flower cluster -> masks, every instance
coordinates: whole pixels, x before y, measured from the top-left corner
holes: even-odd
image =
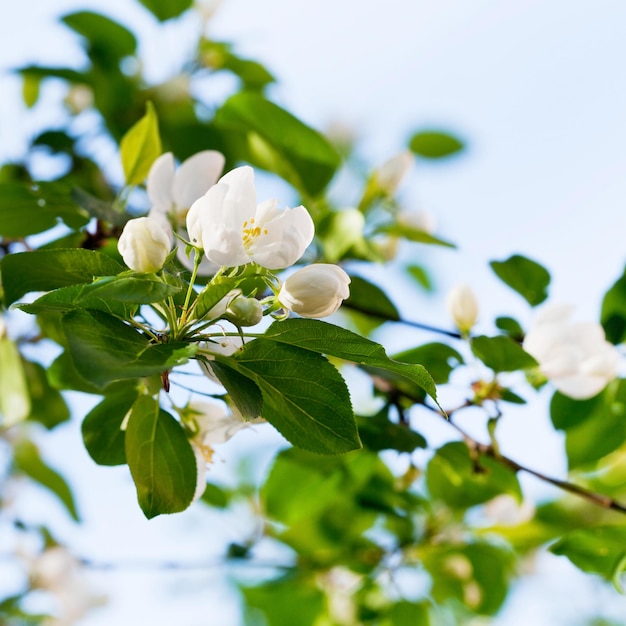
[[[253,169],[248,166],[239,167],[218,178],[224,163],[224,157],[216,151],[203,151],[189,158],[176,170],[172,153],[165,153],[154,162],[147,179],[147,192],[152,205],[148,216],[129,220],[119,239],[118,249],[128,267],[137,272],[156,273],[162,268],[173,246],[173,233],[184,239],[204,258],[204,267],[214,274],[221,268],[236,268],[253,263],[266,270],[274,271],[289,268],[299,260],[314,238],[314,222],[304,206],[280,209],[275,199],[257,203]],[[291,274],[284,283],[276,282],[275,301],[278,305],[303,317],[318,318],[332,315],[349,295],[350,277],[338,266],[326,264],[313,264]],[[238,308],[246,306],[250,320],[260,321],[261,308],[241,297],[232,303]],[[194,267],[180,247],[178,258],[189,268]],[[231,312],[231,322],[240,319],[242,311]]]

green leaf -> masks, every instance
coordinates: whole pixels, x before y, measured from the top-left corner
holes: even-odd
[[[109,276],[125,271],[121,265],[109,257],[96,251],[81,249],[53,249],[9,254],[2,258],[1,269],[5,300],[7,306],[11,304],[27,293],[35,291],[47,291],[61,287],[92,282],[94,276]]]
[[[121,428],[124,419],[137,399],[138,395],[137,385],[133,383],[125,383],[123,384],[116,384],[116,388],[107,394],[105,398],[87,414],[82,424],[82,434],[85,446],[92,459],[98,464],[108,466],[126,464],[125,441],[125,432]]]
[[[120,24],[103,15],[88,11],[81,11],[66,15],[61,18],[66,25],[85,38],[88,43],[88,48],[92,60],[95,58],[107,64],[118,62],[124,57],[133,55],[136,51],[137,43],[136,39],[132,32]]]
[[[212,507],[223,509],[228,506],[230,499],[230,493],[222,487],[208,482],[201,497],[201,501]]]
[[[245,279],[241,277],[224,277],[220,276],[212,280],[200,293],[196,301],[195,309],[195,313],[198,318],[202,318],[232,290],[236,288]]]
[[[228,140],[239,140],[240,158],[256,166],[276,173],[299,190],[314,196],[319,195],[325,188],[333,177],[340,163],[340,157],[330,143],[319,133],[306,125],[286,111],[254,92],[241,92],[228,99],[216,113],[215,120],[216,125],[225,131]]]
[[[0,413],[3,428],[9,427],[27,418],[31,411],[31,400],[21,356],[15,343],[7,337],[1,337],[0,342]]]
[[[179,16],[191,7],[193,3],[193,0],[140,0],[141,4],[145,7],[161,22],[174,18]]]
[[[481,336],[472,338],[471,343],[471,348],[474,355],[478,358],[488,367],[497,372],[507,372],[521,370],[538,366],[537,362],[531,355],[524,351],[522,347],[509,336],[502,336],[491,337]]]
[[[556,392],[552,399],[550,409],[551,419],[555,427],[565,431],[565,445],[569,468],[572,469],[598,460],[622,446],[626,440],[626,380],[620,380],[615,384],[611,385],[596,397],[586,400],[575,400]]]
[[[516,474],[489,457],[482,457],[473,460],[467,445],[461,442],[450,442],[439,449],[428,464],[426,482],[429,492],[433,498],[443,501],[453,508],[464,509],[483,503],[503,493],[513,495],[516,499],[521,500],[521,490]]]
[[[180,512],[189,507],[195,492],[197,479],[197,467],[194,453],[179,423],[168,413],[160,408],[158,400],[150,396],[142,395],[136,401],[132,408],[128,422],[125,439],[126,458],[136,486],[139,505],[147,518],[150,519],[160,514]]]
[[[65,507],[74,520],[79,521],[79,518],[72,493],[68,485],[61,475],[46,464],[41,457],[38,448],[30,440],[22,439],[14,447],[14,461],[18,469],[55,495]]]
[[[420,603],[416,603],[405,600],[402,600],[395,603],[387,615],[383,626],[430,626],[429,609],[428,604],[424,602]]]
[[[412,264],[408,266],[407,265],[406,270],[413,280],[415,280],[425,291],[430,292],[434,291],[434,286],[431,277],[427,270],[423,267],[415,264]]]
[[[59,183],[46,183],[42,182],[30,184],[22,183],[9,182],[0,184],[0,236],[7,238],[20,238],[49,230],[58,224],[61,219],[69,226],[73,228],[79,228],[85,225],[89,219],[89,215],[72,201],[69,188]]]
[[[247,624],[259,623],[252,617],[255,611],[259,612],[264,616],[266,624],[274,626],[313,626],[321,615],[325,613],[326,598],[324,594],[318,587],[314,578],[303,574],[298,576],[291,576],[267,582],[255,587],[244,587],[242,591],[250,619],[246,619]]]
[[[338,454],[359,448],[360,442],[348,391],[344,381],[336,368],[320,355],[310,351],[260,338],[250,342],[233,359],[238,372],[253,380],[262,392],[263,402],[262,416],[295,446],[321,454]]]
[[[28,418],[41,423],[47,428],[51,429],[70,418],[70,413],[68,407],[59,391],[53,388],[49,383],[46,371],[40,364],[22,359],[22,362],[30,396],[31,408]],[[0,370],[0,377],[3,375]]]
[[[446,344],[433,342],[392,355],[394,360],[406,363],[421,364],[427,369],[436,384],[444,384],[448,382],[450,374],[457,366],[464,363],[462,355],[457,351]]]
[[[514,255],[503,261],[491,261],[490,266],[496,274],[502,281],[521,295],[531,306],[535,306],[545,301],[548,295],[548,288],[550,281],[550,274],[543,266],[532,260],[520,255]]]
[[[231,359],[227,358],[221,358],[216,356],[216,361],[211,361],[210,366],[215,375],[226,390],[237,408],[246,419],[254,419],[261,416],[263,408],[263,397],[260,388],[253,380],[242,374],[238,370],[234,368]]]
[[[151,166],[162,151],[156,112],[152,103],[149,100],[146,104],[146,114],[136,124],[132,126],[122,139],[120,145],[120,155],[127,185],[133,185],[141,184],[147,176]]]
[[[514,340],[521,342],[524,337],[524,332],[518,321],[510,317],[498,317],[495,321],[496,327],[504,332]]]
[[[83,378],[101,388],[112,381],[142,377],[159,374],[184,363],[196,353],[197,349],[195,345],[179,342],[152,344],[148,338],[118,319],[100,311],[74,310],[65,315],[63,319],[63,327],[66,333],[70,352],[77,370]]]
[[[555,554],[567,557],[574,565],[583,571],[598,574],[608,580],[613,580],[619,585],[619,579],[624,570],[624,560],[626,556],[626,526],[602,526],[588,529],[578,529],[569,533],[550,547],[550,551]]]
[[[445,132],[437,130],[422,130],[414,134],[410,139],[409,146],[412,152],[419,156],[429,159],[438,159],[450,156],[458,153],[464,149],[465,145],[463,141]]]
[[[626,271],[612,286],[605,295],[602,302],[601,317],[601,322],[605,332],[607,340],[614,344],[622,343],[626,337]]]
[[[104,201],[92,195],[83,189],[77,187],[72,189],[71,196],[72,200],[86,211],[93,217],[117,226],[122,226],[128,221],[129,217],[127,213],[122,213],[115,209],[110,202]]]
[[[398,223],[391,224],[382,226],[376,229],[376,232],[403,238],[409,241],[426,244],[435,245],[451,248],[456,248],[456,245],[447,241],[434,236],[421,229],[406,224]]]
[[[389,358],[382,346],[347,330],[318,320],[298,319],[290,319],[280,322],[276,322],[269,327],[264,336],[268,340],[279,342],[353,362],[358,364],[381,369],[395,374],[417,385],[436,401],[436,389],[432,378],[423,366],[414,364],[402,363]]]
[[[343,302],[342,307],[346,307],[367,315],[375,317],[385,321],[398,321],[400,318],[398,310],[382,289],[365,279],[359,276],[351,274],[350,295],[348,299]]]
[[[41,81],[35,76],[24,74],[23,76],[22,91],[22,95],[24,103],[28,108],[32,108],[37,102],[39,98]]]
[[[427,448],[427,442],[422,435],[414,431],[407,425],[390,422],[388,415],[388,409],[384,409],[373,416],[358,416],[359,433],[364,447],[370,450],[377,451],[392,449],[401,452],[412,452],[418,448]]]
[[[439,604],[453,599],[459,601],[476,614],[493,615],[499,610],[507,596],[509,579],[513,573],[514,557],[513,553],[498,546],[482,542],[463,545],[434,545],[425,552],[424,565],[433,579],[432,596]]]

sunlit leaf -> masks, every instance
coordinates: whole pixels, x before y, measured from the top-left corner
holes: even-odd
[[[472,352],[488,367],[492,369],[496,372],[507,372],[525,369],[537,366],[537,362],[531,355],[524,351],[520,345],[508,336],[499,335],[501,336],[491,337],[481,336],[472,338],[471,343]]]
[[[435,130],[422,130],[414,134],[411,138],[409,144],[410,149],[417,155],[429,159],[439,159],[453,155],[458,153],[465,148],[464,142],[458,138],[446,132]]]
[[[31,410],[31,400],[21,356],[15,343],[9,337],[0,337],[0,415],[3,427],[9,427],[27,418]]]
[[[141,184],[147,176],[151,166],[162,151],[156,112],[152,103],[148,101],[146,105],[146,113],[123,137],[120,144],[120,152],[123,169],[127,185]]]

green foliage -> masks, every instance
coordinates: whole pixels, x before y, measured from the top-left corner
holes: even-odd
[[[573,469],[601,459],[621,446],[626,440],[626,381],[622,380],[611,386],[595,397],[587,400],[575,400],[556,392],[553,397],[550,406],[550,414],[554,427],[565,432],[565,446],[569,467]]]
[[[626,335],[626,271],[611,287],[605,295],[602,302],[601,317],[602,325],[605,331],[607,340],[615,344],[622,343]]]
[[[75,204],[71,198],[69,190],[61,184],[39,182],[31,185],[26,185],[19,183],[0,183],[0,233],[7,238],[19,238],[45,231],[53,227],[61,220],[71,227],[80,228],[88,222],[88,215]]]
[[[19,350],[12,340],[6,337],[0,337],[0,415],[2,419],[2,426],[9,427],[25,419],[31,412],[31,401],[28,388],[28,384]]]
[[[79,249],[57,249],[55,250],[39,250],[8,255],[3,258],[0,265],[5,304],[12,304],[24,295],[34,291],[46,291],[72,285],[91,283],[94,276],[105,276],[118,274],[124,268],[118,263],[101,252]]]
[[[514,255],[503,261],[493,261],[489,264],[493,270],[502,281],[521,295],[532,307],[544,302],[548,295],[547,291],[550,281],[550,274],[543,266],[532,260],[520,255]]]
[[[146,395],[140,395],[133,405],[129,417],[125,436],[126,458],[136,486],[139,505],[148,519],[160,514],[180,512],[188,507],[194,495],[196,484],[196,460],[190,445],[179,423],[168,413],[160,408],[157,399]]]
[[[519,483],[515,473],[499,464],[496,459],[473,454],[466,444],[460,442],[450,442],[439,449],[429,463],[426,476],[426,483],[431,496],[446,503],[450,508],[465,509],[486,502],[500,494],[509,494],[521,500],[521,492]]]
[[[140,0],[141,4],[149,10],[158,20],[162,22],[179,16],[191,7],[193,3],[193,0]]]
[[[439,159],[451,156],[460,152],[465,148],[464,142],[458,138],[448,133],[438,130],[423,130],[415,133],[411,138],[409,144],[410,149],[418,156],[428,159]]]
[[[231,97],[217,111],[215,121],[218,126],[227,136],[229,142],[237,142],[236,146],[241,158],[257,166],[279,175],[303,193],[314,196],[320,194],[331,180],[340,163],[340,158],[334,149],[324,137],[275,104],[252,92],[242,92]]]
[[[473,352],[483,363],[496,372],[502,372],[513,371],[535,367],[537,363],[533,357],[524,351],[520,345],[509,337],[505,336],[488,337],[484,336],[474,337],[471,341],[471,347]]]

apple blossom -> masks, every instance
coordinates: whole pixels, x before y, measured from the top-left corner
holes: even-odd
[[[412,153],[408,151],[404,151],[387,160],[381,167],[376,170],[375,175],[376,182],[379,189],[388,195],[393,195],[414,161],[414,157]]]
[[[239,336],[223,336],[219,337],[215,337],[211,342],[202,343],[200,353],[203,359],[198,361],[202,371],[210,380],[218,384],[222,384],[215,375],[210,365],[207,361],[215,360],[214,355],[230,356],[243,348],[243,339]]]
[[[153,273],[161,269],[171,249],[171,240],[170,235],[161,219],[153,217],[142,217],[128,220],[118,241],[118,249],[127,266],[137,272]]]
[[[211,463],[215,444],[221,444],[226,442],[230,439],[240,430],[247,427],[253,423],[260,423],[265,420],[258,420],[246,421],[238,411],[231,412],[222,403],[194,402],[188,406],[185,412],[190,415],[193,422],[195,433],[189,441],[195,454],[198,469],[196,491],[194,495],[194,500],[198,499],[202,494],[206,486],[206,479],[207,463]]]
[[[618,375],[619,355],[615,347],[606,340],[604,331],[600,324],[591,322],[577,323],[569,321],[574,307],[561,304],[552,304],[545,307],[537,317],[534,325],[526,335],[522,347],[538,361],[540,371],[561,393],[575,399],[586,399],[596,395]]]
[[[349,297],[349,289],[350,277],[340,266],[329,264],[313,264],[296,271],[285,280],[278,295],[278,300],[283,307],[304,317],[311,318],[319,318],[328,316],[337,311],[343,300]]]
[[[449,314],[462,334],[467,334],[475,324],[478,316],[478,305],[476,297],[474,293],[468,285],[462,284],[455,287],[448,292],[446,299],[446,303]]]
[[[187,216],[187,229],[192,243],[204,249],[204,253],[209,260],[221,266],[234,267],[254,262],[268,269],[283,269],[292,265],[300,258],[313,239],[314,225],[311,216],[303,206],[282,210],[277,209],[277,200],[269,200],[257,205],[253,169],[247,165],[235,169],[225,175],[199,199],[194,202]]]
[[[151,213],[158,213],[169,216],[177,223],[184,218],[191,204],[203,195],[209,188],[215,184],[224,166],[225,158],[220,152],[209,150],[196,153],[181,163],[179,167],[175,167],[173,154],[169,152],[163,154],[155,160],[149,172],[146,183],[148,195],[152,205]]]

